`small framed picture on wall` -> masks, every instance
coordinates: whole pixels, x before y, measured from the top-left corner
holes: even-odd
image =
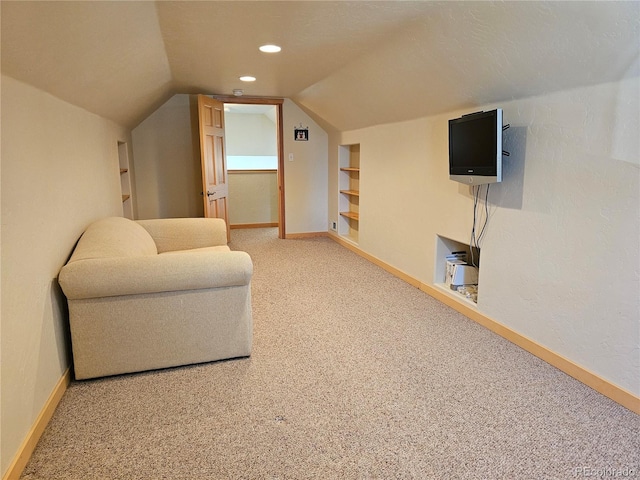
[[[302,127],[302,125],[298,126],[300,127],[295,127],[294,130],[294,141],[308,141],[309,139],[309,134],[308,127]]]

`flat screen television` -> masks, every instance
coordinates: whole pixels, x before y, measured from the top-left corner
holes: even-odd
[[[449,121],[449,163],[450,179],[459,182],[472,185],[495,183],[502,181],[502,109],[496,109],[488,112],[478,112],[466,115]]]

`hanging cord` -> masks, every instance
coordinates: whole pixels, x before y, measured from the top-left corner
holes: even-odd
[[[484,221],[478,235],[476,235],[480,216],[478,211],[478,207],[481,185],[477,185],[473,187],[474,202],[473,211],[473,223],[471,232],[470,249],[471,265],[479,268],[479,258],[476,260],[474,252],[478,250],[478,258],[482,240],[485,233],[488,222],[489,214],[488,200],[490,184],[486,184],[486,188],[484,202]],[[504,131],[510,128],[510,124],[503,125],[502,130]],[[510,156],[510,152],[502,150],[502,154],[506,156]]]
[[[473,220],[471,232],[470,245],[470,264],[476,267],[476,263],[474,257],[474,249],[476,241],[476,235],[477,213],[477,207],[479,192],[479,186],[474,186],[473,189],[474,202],[473,207]]]
[[[486,189],[484,203],[485,210],[484,213],[485,217],[483,226],[477,239],[477,244],[478,248],[479,248],[487,226],[489,213],[488,204],[488,199],[490,184],[486,184]]]
[[[475,250],[479,252],[481,243],[487,227],[489,215],[488,203],[488,199],[490,184],[486,184],[486,188],[484,202],[484,221],[480,230],[479,234],[475,234],[479,226],[480,218],[480,213],[478,210],[481,186],[479,185],[474,187],[474,193],[473,220],[470,243],[471,265],[477,268],[479,267],[479,258],[475,259]]]

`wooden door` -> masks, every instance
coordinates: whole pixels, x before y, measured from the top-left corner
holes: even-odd
[[[199,125],[201,158],[204,202],[204,217],[224,219],[227,225],[227,241],[230,241],[230,229],[228,221],[228,196],[227,173],[224,131],[224,106],[221,101],[199,94],[198,99]]]

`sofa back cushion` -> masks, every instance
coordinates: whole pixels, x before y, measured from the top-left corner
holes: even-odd
[[[227,245],[227,230],[225,220],[218,218],[201,218],[170,218],[160,219],[138,220],[137,223],[144,227],[153,239],[159,253]]]
[[[86,259],[112,257],[131,257],[149,255],[158,255],[156,244],[150,235],[142,226],[131,220],[121,217],[109,217],[95,222],[88,227],[81,237],[69,261],[70,262]]]

